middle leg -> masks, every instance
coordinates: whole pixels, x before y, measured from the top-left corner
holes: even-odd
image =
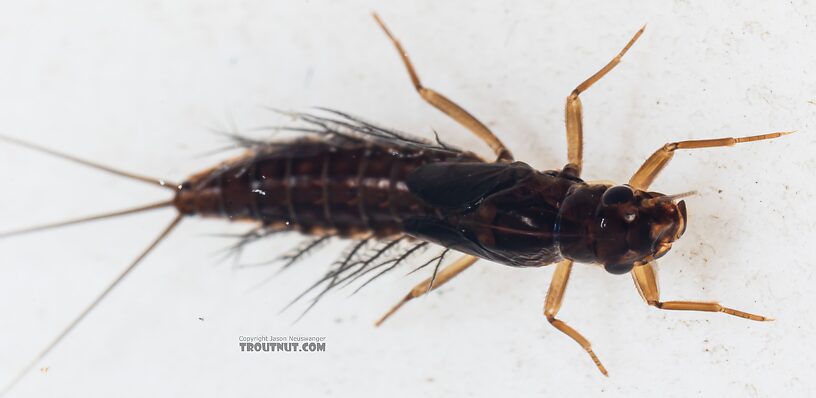
[[[612,60],[596,73],[577,86],[567,98],[565,108],[565,119],[567,136],[568,152],[568,162],[576,167],[579,176],[582,168],[583,146],[582,109],[582,104],[579,95],[588,89],[616,66],[617,66],[624,55],[641,35],[645,29],[645,26],[638,30],[623,49]]]
[[[608,373],[592,349],[590,342],[577,331],[564,322],[555,317],[560,309],[562,301],[570,274],[573,262],[570,260],[564,260],[557,264],[545,302],[545,315],[547,319],[554,327],[574,340],[589,354],[591,358],[602,374],[608,377]]]

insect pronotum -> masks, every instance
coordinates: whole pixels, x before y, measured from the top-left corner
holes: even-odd
[[[667,195],[647,190],[678,150],[695,150],[777,138],[789,132],[778,132],[734,138],[721,138],[672,142],[659,147],[623,185],[589,183],[582,181],[583,140],[581,95],[612,70],[643,33],[642,27],[612,60],[578,86],[567,96],[565,110],[568,163],[560,170],[538,171],[517,160],[499,138],[483,123],[447,97],[423,85],[408,56],[397,39],[375,13],[374,18],[397,51],[419,96],[473,133],[492,149],[496,160],[490,161],[438,141],[430,142],[367,123],[344,113],[324,109],[322,114],[293,114],[302,124],[280,128],[304,134],[304,138],[266,142],[234,136],[246,150],[243,155],[196,174],[179,183],[128,173],[13,138],[0,136],[0,140],[173,191],[173,199],[130,209],[1,233],[0,238],[160,208],[175,207],[179,213],[157,238],[135,259],[2,390],[5,394],[79,324],[186,216],[197,215],[249,222],[257,226],[236,245],[236,249],[276,232],[295,231],[317,237],[285,260],[287,267],[331,237],[356,239],[347,256],[306,292],[324,286],[310,306],[331,289],[369,275],[367,283],[406,261],[413,253],[433,243],[446,249],[423,266],[434,265],[433,275],[417,285],[375,323],[379,326],[405,303],[443,285],[482,258],[513,267],[538,267],[557,264],[545,302],[544,316],[557,329],[581,345],[603,375],[608,373],[584,336],[557,317],[574,262],[601,264],[610,274],[630,274],[646,304],[664,310],[719,312],[755,321],[770,319],[710,302],[661,300],[656,281],[655,260],[665,255],[686,230],[686,205],[682,199],[694,192]],[[383,242],[372,254],[363,255],[361,249],[371,241]],[[449,250],[463,255],[445,267],[440,267]],[[408,248],[394,254],[392,249],[409,242]]]

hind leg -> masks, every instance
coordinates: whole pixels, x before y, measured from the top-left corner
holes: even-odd
[[[395,47],[399,54],[406,68],[415,89],[424,100],[450,117],[469,130],[482,140],[493,150],[497,157],[497,161],[512,161],[513,157],[511,153],[497,137],[491,132],[489,128],[459,105],[432,89],[423,86],[411,62],[407,52],[403,48],[401,44],[385,25],[376,13],[373,15],[376,21]]]
[[[441,286],[458,275],[463,271],[473,265],[480,258],[468,255],[465,255],[453,263],[439,271],[433,278],[433,276],[419,283],[399,302],[394,306],[375,323],[376,326],[379,326],[407,302],[415,298],[423,295]]]

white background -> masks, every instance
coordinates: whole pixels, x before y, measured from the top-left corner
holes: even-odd
[[[688,199],[689,230],[660,264],[663,298],[719,300],[729,306],[775,317],[776,322],[756,323],[718,314],[661,312],[643,305],[630,279],[585,266],[576,267],[560,316],[587,336],[611,373],[604,379],[579,347],[546,323],[541,309],[552,268],[518,270],[483,261],[432,296],[414,301],[379,330],[371,322],[424,276],[395,273],[348,299],[348,291],[335,293],[294,326],[298,310],[277,314],[282,306],[322,274],[337,251],[327,250],[253,290],[274,268],[236,270],[213,254],[233,240],[208,236],[245,230],[217,220],[188,220],[43,361],[13,390],[13,396],[451,396],[541,395],[552,396],[792,396],[814,391],[816,295],[813,258],[816,89],[816,6],[805,0],[786,2],[602,2],[580,1],[435,2],[311,1],[110,2],[88,1],[3,2],[0,6],[0,132],[139,173],[180,180],[227,155],[201,156],[225,143],[211,129],[236,124],[244,129],[280,121],[262,106],[296,109],[319,105],[341,109],[396,128],[426,136],[435,128],[450,143],[488,153],[478,140],[417,98],[393,49],[368,15],[376,8],[407,47],[425,84],[453,98],[491,126],[520,159],[544,170],[565,164],[563,100],[575,85],[606,63],[644,22],[648,29],[617,69],[585,95],[585,179],[624,181],[652,151],[667,141],[792,130],[799,133],[774,141],[679,154],[653,188],[668,193],[697,189],[701,195]],[[171,209],[0,241],[0,384],[6,382],[69,322],[174,217]],[[168,197],[168,193],[3,144],[0,148],[0,230],[151,202]],[[326,335],[327,353],[241,353],[238,335]],[[297,243],[295,236],[268,239],[252,254],[258,259],[274,257]]]

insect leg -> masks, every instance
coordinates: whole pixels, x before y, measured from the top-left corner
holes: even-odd
[[[441,286],[452,279],[466,269],[475,263],[480,258],[468,255],[466,255],[441,270],[433,276],[419,283],[399,302],[394,306],[375,323],[376,326],[379,326],[407,302],[417,297],[419,297]]]
[[[638,30],[635,34],[621,51],[613,59],[597,72],[576,87],[566,99],[565,112],[565,120],[567,136],[568,152],[568,162],[576,166],[579,176],[582,168],[583,142],[582,113],[582,105],[579,95],[588,89],[616,66],[617,66],[624,55],[641,35],[645,29],[645,26]]]
[[[679,301],[660,301],[659,292],[656,279],[656,273],[651,263],[634,267],[631,272],[639,292],[648,305],[664,310],[678,310],[712,312],[719,312],[755,321],[769,321],[773,319],[725,307],[715,302]]]
[[[488,127],[460,106],[441,94],[429,88],[423,87],[407,53],[397,39],[390,31],[378,15],[374,12],[373,16],[378,24],[396,48],[403,62],[412,81],[414,87],[418,93],[424,100],[450,117],[469,130],[482,140],[493,150],[497,157],[497,161],[512,161],[513,157],[511,153],[497,137],[492,133]]]
[[[784,135],[790,134],[792,132],[776,132],[765,134],[735,138],[723,138],[681,141],[666,144],[652,154],[641,166],[630,179],[629,183],[633,188],[644,190],[648,188],[656,177],[667,165],[674,155],[674,151],[681,149],[692,149],[733,146],[740,143],[757,141],[777,138]]]
[[[587,352],[602,374],[608,377],[608,372],[602,364],[591,348],[590,342],[577,331],[562,321],[556,318],[556,316],[560,308],[567,285],[573,262],[570,260],[564,260],[558,263],[549,288],[546,299],[544,312],[547,319],[554,327],[568,336],[578,343]]]

